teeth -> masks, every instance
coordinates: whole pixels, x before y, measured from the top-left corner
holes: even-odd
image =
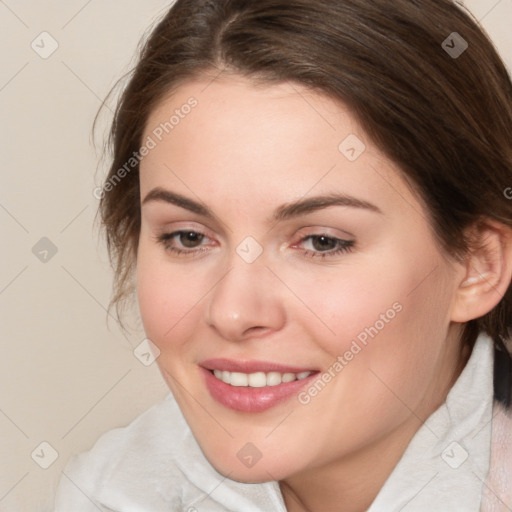
[[[248,379],[248,383],[249,387],[265,387],[266,385],[266,374],[263,372],[259,372],[255,373],[249,374]]]
[[[257,372],[249,374],[238,372],[231,372],[218,370],[214,370],[214,374],[219,380],[236,387],[249,387],[258,388],[268,386],[275,386],[284,383],[291,382],[297,380],[302,380],[308,377],[313,372],[307,371],[296,374],[292,373],[267,372],[269,373]]]
[[[266,385],[269,386],[273,386],[281,384],[282,380],[282,377],[280,373],[276,372],[269,372],[266,376]]]
[[[236,372],[232,372],[231,374],[230,372],[230,381],[229,383],[233,386],[240,387],[244,387],[248,386],[248,375],[243,373]]]

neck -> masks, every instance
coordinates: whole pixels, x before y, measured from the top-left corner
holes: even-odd
[[[346,457],[342,460],[325,467],[311,469],[280,482],[280,486],[286,506],[288,512],[336,512],[341,509],[345,512],[362,512],[368,509],[401,457],[406,448],[408,443],[423,422],[413,415],[407,424],[402,425],[399,435],[396,430],[382,437],[358,452]]]

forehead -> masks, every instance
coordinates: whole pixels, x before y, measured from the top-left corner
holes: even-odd
[[[294,153],[298,151],[297,142],[301,141],[304,152],[318,147],[318,139],[322,138],[324,146],[330,145],[336,151],[341,128],[350,132],[362,132],[345,106],[324,95],[308,90],[303,85],[288,83],[258,85],[244,78],[235,76],[221,79],[193,81],[183,84],[162,101],[150,116],[146,125],[145,135],[150,135],[167,122],[173,125],[169,132],[161,135],[168,141],[184,142],[185,137],[188,145],[205,146],[212,142],[224,149],[230,144],[232,153],[228,156],[246,156],[253,150],[252,157],[264,157],[266,151],[274,150],[284,156],[291,147]],[[236,142],[240,140],[239,151],[235,152]],[[190,103],[196,104],[193,108],[187,108]],[[242,146],[241,141],[247,142]]]
[[[234,206],[239,201],[259,206],[298,199],[308,194],[348,193],[366,200],[378,198],[379,203],[394,202],[396,207],[406,210],[416,201],[391,162],[374,146],[349,110],[340,102],[295,83],[284,83],[273,85],[257,85],[244,78],[231,77],[220,80],[199,80],[183,84],[159,104],[151,114],[145,127],[144,140],[153,139],[154,147],[141,163],[141,183],[142,195],[154,186],[167,186],[181,192],[194,191],[205,203],[218,202],[224,206],[227,200]]]

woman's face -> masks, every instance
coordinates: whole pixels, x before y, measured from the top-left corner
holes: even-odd
[[[140,167],[142,218],[137,266],[138,298],[146,334],[161,352],[157,362],[201,448],[217,470],[235,480],[251,482],[282,479],[314,469],[351,467],[365,458],[367,466],[398,455],[429,414],[441,404],[456,375],[459,355],[458,327],[449,320],[463,269],[443,255],[436,243],[422,205],[400,177],[394,165],[374,146],[350,113],[340,103],[295,84],[257,86],[244,79],[232,77],[220,80],[189,82],[154,109],[143,136],[149,150]]]

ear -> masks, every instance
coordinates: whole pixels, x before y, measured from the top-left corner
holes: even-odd
[[[469,252],[461,264],[464,269],[463,278],[459,283],[452,309],[451,320],[462,323],[483,316],[493,309],[501,300],[510,285],[512,278],[512,228],[498,222],[487,220],[472,227],[469,231],[469,238],[472,242]]]

